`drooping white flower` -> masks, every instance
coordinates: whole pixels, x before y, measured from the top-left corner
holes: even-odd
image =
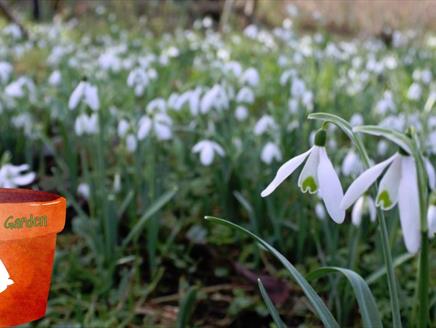
[[[127,150],[131,153],[133,153],[136,151],[137,147],[137,137],[133,134],[128,134],[126,138],[126,146]]]
[[[138,129],[137,136],[138,140],[144,140],[150,133],[153,130],[156,136],[160,140],[168,140],[172,138],[172,121],[170,117],[165,113],[157,113],[152,116],[142,116],[138,123]]]
[[[362,168],[362,164],[360,160],[358,155],[352,150],[350,150],[345,157],[342,164],[342,171],[345,176],[357,175],[357,174],[361,172]]]
[[[205,93],[201,99],[200,106],[200,112],[203,114],[208,113],[212,109],[221,110],[227,108],[229,104],[229,100],[226,91],[221,85],[217,84],[210,89]]]
[[[13,98],[21,98],[25,96],[26,94],[26,89],[27,91],[29,96],[33,96],[35,92],[35,87],[33,81],[29,78],[25,76],[23,76],[12,82],[6,86],[5,90],[5,94],[10,97]]]
[[[236,108],[235,115],[236,119],[239,121],[244,121],[248,116],[248,109],[244,106],[239,106]]]
[[[282,156],[281,152],[279,148],[276,143],[271,142],[269,142],[263,146],[261,153],[261,159],[264,163],[269,164],[271,164],[274,160],[278,161],[282,160]]]
[[[260,135],[264,134],[267,130],[272,130],[276,129],[276,125],[277,126],[274,120],[271,116],[268,115],[264,115],[258,120],[254,128],[254,134],[256,135]]]
[[[375,222],[376,218],[376,207],[374,201],[370,196],[366,195],[362,195],[356,202],[352,210],[352,224],[356,226],[360,226],[362,219],[363,215],[367,213],[368,214],[371,221],[371,222]]]
[[[333,166],[326,152],[325,146],[326,140],[326,132],[323,130],[319,130],[315,138],[315,144],[308,151],[293,158],[288,161],[279,168],[275,177],[269,185],[262,191],[261,196],[265,197],[269,195],[307,159],[306,163],[303,168],[298,179],[298,185],[303,193],[308,192],[312,194],[318,193],[325,205],[329,216],[337,223],[343,223],[345,216],[345,210],[341,209],[340,205],[343,195],[343,190],[341,184]]]
[[[199,142],[192,148],[192,153],[200,153],[200,160],[203,166],[210,166],[212,163],[216,154],[222,157],[226,155],[223,148],[217,143],[213,141],[209,140],[203,140]]]
[[[2,83],[6,83],[9,79],[11,75],[13,70],[13,66],[10,63],[6,62],[0,62],[0,82]]]
[[[127,80],[127,86],[134,88],[135,96],[139,97],[143,95],[145,90],[151,82],[152,80],[157,78],[157,72],[151,69],[147,70],[141,67],[139,67],[132,70],[129,74]]]
[[[378,177],[385,173],[380,183],[378,193],[376,199],[376,205],[380,207],[384,210],[388,210],[394,207],[398,202],[402,230],[406,247],[410,253],[415,253],[419,250],[421,239],[419,214],[420,216],[416,165],[414,159],[408,155],[397,153],[388,159],[370,168],[364,172],[350,185],[341,202],[341,208],[345,210],[353,204],[361,195],[365,193]]]
[[[30,166],[26,164],[16,166],[11,164],[4,164],[0,169],[0,187],[5,188],[14,188],[31,184],[35,180],[36,176],[35,172],[29,172]]]
[[[90,115],[84,114],[80,114],[76,119],[74,127],[75,128],[75,132],[77,136],[88,135],[94,135],[98,133],[99,129],[98,118],[98,114],[94,113]]]
[[[418,100],[421,98],[422,92],[422,90],[421,85],[415,82],[409,87],[407,95],[408,99],[413,100]]]
[[[384,115],[389,112],[395,112],[396,110],[396,106],[393,97],[393,95],[391,91],[387,90],[388,91],[385,91],[382,98],[376,103],[375,108],[376,112],[379,114]]]
[[[147,104],[147,106],[146,110],[148,114],[152,114],[158,112],[166,112],[167,105],[165,100],[162,98],[155,98]]]
[[[61,83],[62,79],[62,78],[61,74],[59,70],[54,70],[49,77],[48,82],[51,86],[57,86]]]
[[[236,101],[239,103],[253,104],[255,98],[254,93],[251,89],[247,87],[244,87],[240,89],[236,97]]]
[[[98,90],[96,86],[93,85],[86,81],[81,81],[77,86],[72,93],[70,97],[68,106],[72,110],[76,108],[79,104],[82,101],[94,111],[98,110],[100,106],[100,102],[98,94]]]
[[[326,218],[326,213],[324,205],[320,202],[317,202],[316,206],[315,207],[315,213],[318,219],[322,221],[324,221]]]
[[[354,127],[355,126],[363,125],[364,124],[364,120],[362,115],[358,113],[355,114],[354,113],[350,120],[350,124]]]
[[[85,199],[88,200],[90,197],[90,185],[87,183],[83,182],[79,184],[77,190],[77,194],[81,196]]]
[[[244,84],[254,87],[258,85],[260,80],[258,71],[254,68],[251,67],[244,71],[244,72],[241,77],[241,82]]]
[[[118,134],[119,137],[122,138],[126,135],[130,127],[130,125],[127,120],[123,119],[121,119],[118,124],[117,130]]]

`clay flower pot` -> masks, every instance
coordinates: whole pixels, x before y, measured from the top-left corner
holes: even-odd
[[[0,189],[0,327],[18,325],[38,319],[45,315],[51,279],[56,241],[56,234],[64,228],[66,213],[66,200],[62,197],[50,193],[19,189]]]

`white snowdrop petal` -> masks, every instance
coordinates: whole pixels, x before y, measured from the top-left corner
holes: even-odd
[[[205,166],[208,166],[212,164],[214,156],[213,148],[208,144],[207,146],[203,148],[200,154],[200,159],[201,163]]]
[[[85,84],[82,80],[74,90],[71,95],[69,99],[69,103],[68,106],[71,110],[76,108],[80,101],[83,95],[85,87],[87,86]]]
[[[413,158],[409,156],[402,158],[401,168],[402,174],[401,180],[399,186],[399,194],[398,199],[400,219],[404,240],[408,252],[414,254],[419,250],[421,241],[420,226],[420,213],[417,182],[416,167]]]
[[[269,195],[289,176],[300,166],[313,149],[313,147],[306,152],[295,157],[291,159],[282,165],[278,170],[275,177],[269,185],[262,191],[261,196],[265,197]]]
[[[377,212],[376,208],[375,203],[372,197],[368,196],[366,197],[367,203],[367,204],[369,211],[370,218],[371,222],[375,222],[376,220]]]
[[[323,200],[326,207],[328,213],[333,220],[337,223],[342,223],[345,218],[345,210],[340,207],[340,203],[343,197],[343,190],[340,181],[336,172],[328,156],[324,147],[319,147],[319,161],[318,172],[319,190],[319,194]]]
[[[318,180],[318,175],[319,157],[320,147],[314,146],[312,151],[309,156],[300,174],[298,181],[298,185],[302,192],[304,193],[308,192],[312,194],[316,193],[319,189]]]
[[[150,131],[152,126],[152,122],[150,118],[146,116],[145,116],[141,118],[139,122],[139,126],[137,134],[138,140],[142,140],[146,138],[148,135]]]
[[[361,196],[356,202],[353,207],[351,215],[352,219],[352,224],[357,227],[360,226],[364,210],[365,200],[364,196]]]
[[[25,186],[30,184],[35,180],[36,176],[37,175],[33,172],[30,172],[30,173],[19,175],[13,178],[13,183],[18,186]]]
[[[341,208],[345,209],[345,210],[349,208],[362,194],[368,190],[368,189],[377,179],[383,172],[388,165],[399,155],[395,154],[388,159],[368,169],[359,176],[350,186],[346,192],[341,202]]]
[[[424,158],[424,162],[427,173],[429,185],[432,190],[436,189],[436,175],[435,170],[432,164],[428,158]]]
[[[430,238],[433,238],[436,233],[436,206],[434,205],[430,205],[427,215],[428,233]]]
[[[213,145],[214,152],[215,151],[218,155],[223,156],[225,155],[225,151],[224,150],[219,144],[215,143]]]
[[[404,156],[398,156],[392,163],[389,167],[381,180],[379,187],[378,193],[376,199],[376,205],[380,207],[384,210],[389,210],[397,204],[398,200],[398,195],[399,185],[401,178],[401,158]]]
[[[88,83],[85,89],[85,100],[87,104],[91,109],[95,111],[99,109],[100,104],[99,100],[97,87],[89,84]]]

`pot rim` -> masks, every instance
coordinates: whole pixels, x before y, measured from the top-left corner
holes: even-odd
[[[48,192],[29,189],[7,188],[0,188],[0,205],[9,204],[28,204],[35,203],[37,204],[52,203],[58,200],[63,197],[56,194]]]

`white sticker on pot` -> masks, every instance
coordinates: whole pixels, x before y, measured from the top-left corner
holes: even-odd
[[[4,292],[10,285],[14,284],[14,282],[10,277],[9,273],[6,268],[6,267],[1,259],[0,262],[0,293]]]

